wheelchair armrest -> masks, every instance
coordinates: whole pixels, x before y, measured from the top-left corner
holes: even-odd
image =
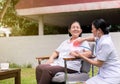
[[[76,58],[73,57],[69,58],[63,58],[64,61],[70,61],[78,59]]]
[[[43,56],[39,57],[36,57],[37,61],[38,59],[38,64],[41,64],[41,61],[47,59],[49,59],[49,56]]]
[[[79,58],[70,57],[68,58],[63,58],[64,61],[72,61],[77,59],[81,59]],[[90,59],[94,59],[95,57],[93,54],[90,58],[89,56]]]

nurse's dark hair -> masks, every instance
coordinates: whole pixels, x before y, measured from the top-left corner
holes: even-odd
[[[104,34],[109,34],[110,25],[109,27],[108,25],[104,19],[97,19],[93,21],[92,24],[96,27],[94,28],[99,29],[100,28]]]
[[[68,30],[70,30],[71,29],[71,25],[74,23],[78,23],[80,26],[81,27],[80,23],[77,21],[72,22],[68,27]],[[68,31],[68,33],[70,37],[72,36],[70,32]],[[80,38],[82,36],[82,32],[79,36]]]

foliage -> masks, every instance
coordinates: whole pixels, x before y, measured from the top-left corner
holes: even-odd
[[[25,68],[32,68],[32,65],[30,64],[26,64],[21,67]]]
[[[18,24],[14,25],[14,27],[12,29],[12,36],[21,36],[34,35],[38,35],[38,24],[33,21],[30,21],[25,18],[21,18],[20,16]]]
[[[32,65],[30,64],[19,65],[15,63],[10,63],[10,68],[32,68]]]
[[[8,7],[1,23],[1,25],[6,26],[12,28],[12,36],[16,36],[31,35],[38,35],[38,23],[32,20],[26,19],[28,18],[18,16],[16,12],[15,6],[18,2],[20,0],[11,0],[11,1]],[[1,1],[0,4],[0,9],[1,7],[0,11],[1,13],[3,9],[7,0],[0,0]]]
[[[54,34],[64,34],[68,33],[68,31],[67,27],[62,27],[50,25],[45,25],[44,29],[44,33],[45,35]]]
[[[13,63],[10,63],[10,68],[20,68],[21,66],[17,64]]]
[[[120,32],[120,25],[112,25],[110,29],[111,32]]]

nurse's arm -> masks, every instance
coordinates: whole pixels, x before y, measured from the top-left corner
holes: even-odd
[[[84,50],[81,54],[85,56],[86,57],[91,57],[92,53],[90,50]],[[71,50],[70,55],[75,57],[77,58],[80,58],[78,53],[75,53],[78,51],[72,51]]]
[[[104,61],[98,60],[94,60],[87,57],[80,53],[78,53],[80,58],[81,58],[86,61],[95,66],[100,67],[104,64]]]

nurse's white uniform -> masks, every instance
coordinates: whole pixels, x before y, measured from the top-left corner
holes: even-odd
[[[112,41],[110,36],[109,35],[105,35],[103,36],[98,40],[96,48],[96,58],[99,60],[104,61],[104,65],[103,63],[102,67],[100,67],[97,75],[91,78],[86,81],[86,84],[120,84],[120,59],[119,61],[118,56],[115,49]]]

